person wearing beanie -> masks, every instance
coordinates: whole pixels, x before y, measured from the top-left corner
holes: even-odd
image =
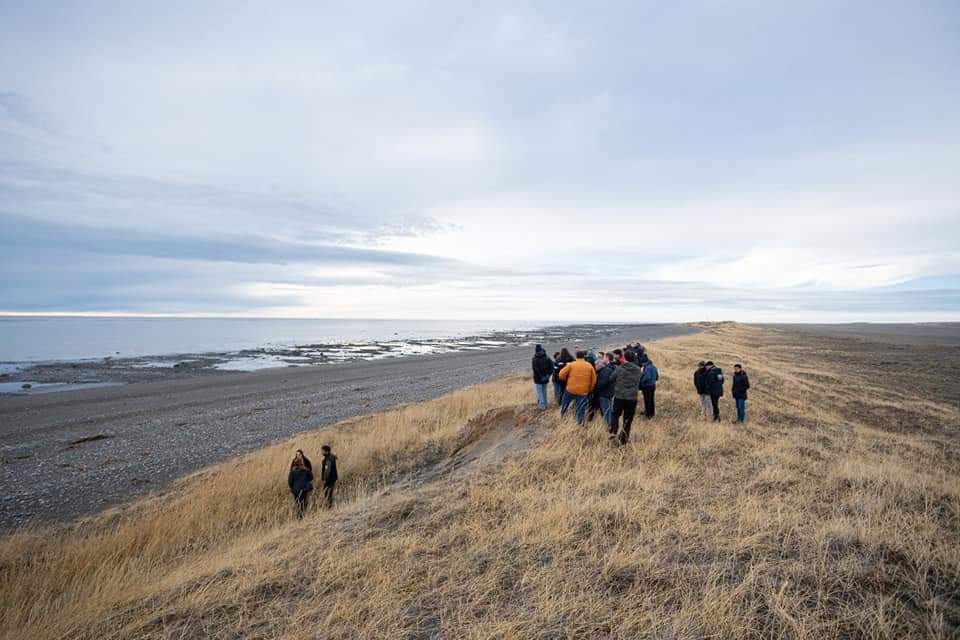
[[[547,388],[554,369],[554,362],[548,357],[541,344],[535,345],[535,351],[532,361],[533,380],[535,387],[539,410],[546,410],[548,403]]]

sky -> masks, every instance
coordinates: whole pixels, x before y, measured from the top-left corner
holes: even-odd
[[[433,2],[20,2],[0,2],[0,313],[156,314],[301,317],[527,319],[567,321],[960,321],[960,5],[954,0],[807,2]]]

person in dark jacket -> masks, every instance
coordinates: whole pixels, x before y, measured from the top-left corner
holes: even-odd
[[[565,381],[560,378],[560,371],[570,362],[576,360],[565,346],[558,354],[555,354],[554,361],[553,382],[555,398],[559,406],[561,404],[566,385]]]
[[[313,489],[313,475],[311,469],[307,468],[302,452],[298,451],[292,463],[288,476],[288,486],[295,499],[297,507],[297,517],[302,518],[307,507],[309,499],[309,496]]]
[[[537,344],[535,348],[535,353],[532,359],[532,367],[533,377],[538,403],[540,410],[546,410],[548,404],[547,393],[547,387],[554,369],[554,362],[549,358],[541,345]]]
[[[600,412],[603,417],[608,430],[611,424],[615,382],[613,374],[618,365],[614,362],[614,354],[609,352],[604,354],[602,365],[598,365],[598,379],[595,391],[598,400]]]
[[[659,374],[658,370],[653,362],[648,357],[646,362],[642,367],[642,375],[639,384],[644,402],[644,413],[646,418],[651,420],[655,415],[655,394],[657,381],[659,380]],[[647,357],[645,352],[643,357]]]
[[[723,385],[724,379],[722,369],[715,366],[711,360],[706,363],[705,384],[706,390],[710,397],[713,414],[713,421],[720,422],[719,398],[723,396]]]
[[[693,375],[693,382],[701,403],[705,418],[709,418],[712,414],[712,404],[709,395],[706,390],[706,362],[701,360],[698,364],[698,368]]]
[[[323,455],[321,471],[321,479],[323,486],[325,505],[327,509],[332,508],[334,500],[334,493],[335,485],[338,479],[337,462],[337,457],[333,454],[330,445],[324,445],[321,447]]]
[[[619,441],[622,445],[627,443],[636,409],[639,389],[639,384],[642,374],[641,368],[636,364],[636,354],[630,350],[624,350],[625,363],[615,369],[611,376],[614,382],[614,396],[610,426],[611,438],[616,437],[619,430]],[[619,426],[621,414],[623,418],[623,427],[621,431]]]
[[[740,364],[734,364],[734,373],[732,381],[731,392],[736,404],[737,417],[736,422],[740,423],[744,423],[746,418],[746,408],[747,392],[750,387],[749,377]]]

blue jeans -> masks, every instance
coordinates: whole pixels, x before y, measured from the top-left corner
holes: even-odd
[[[607,427],[609,430],[612,418],[613,400],[613,397],[608,398],[601,396],[598,397],[600,410],[602,414]]]
[[[564,416],[571,402],[572,401],[576,401],[576,412],[577,422],[582,426],[585,422],[586,412],[589,396],[587,395],[575,395],[565,391],[563,397],[561,404],[561,417]]]
[[[559,406],[561,403],[564,390],[562,384],[559,380],[555,379],[553,381],[554,396],[557,403]]]
[[[537,395],[538,405],[541,410],[546,410],[548,402],[547,397],[547,383],[535,383],[536,395]]]
[[[746,398],[736,398],[735,401],[736,405],[737,417],[737,422],[745,422],[746,416]]]

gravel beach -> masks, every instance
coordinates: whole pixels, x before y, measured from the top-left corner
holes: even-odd
[[[58,393],[0,398],[0,531],[30,523],[45,524],[65,521],[163,489],[178,477],[299,432],[316,429],[353,416],[384,410],[402,403],[426,400],[468,385],[479,383],[529,368],[532,347],[524,346],[393,359],[188,377]],[[622,344],[696,332],[687,325],[633,325],[605,338],[601,344]],[[550,354],[562,345],[545,344]]]

